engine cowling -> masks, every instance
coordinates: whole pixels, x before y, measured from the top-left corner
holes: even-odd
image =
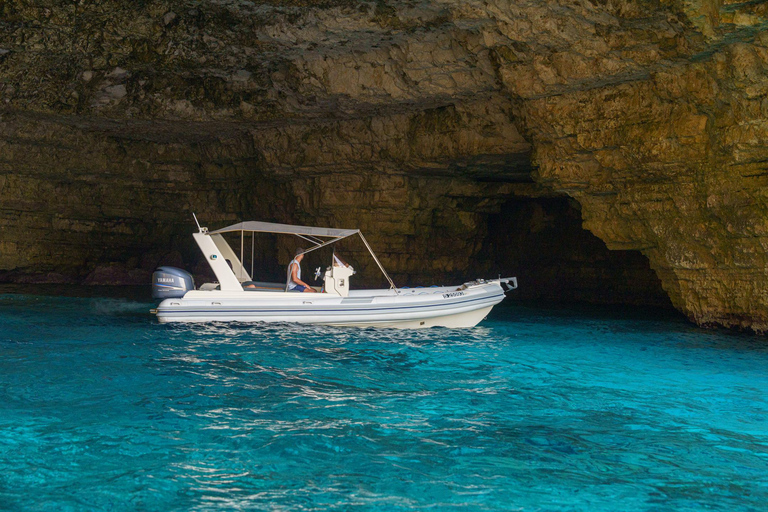
[[[163,266],[156,269],[152,276],[152,297],[156,299],[181,298],[189,291],[195,289],[193,276],[187,271],[175,267]]]

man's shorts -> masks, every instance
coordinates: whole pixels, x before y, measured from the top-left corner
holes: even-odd
[[[295,285],[297,286],[293,288],[289,291],[296,292],[303,292],[308,288],[302,285]]]

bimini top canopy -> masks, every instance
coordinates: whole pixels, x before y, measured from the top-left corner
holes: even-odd
[[[342,229],[302,226],[254,221],[241,222],[209,233],[206,228],[202,228],[193,214],[201,234],[219,235],[230,232],[241,232],[241,260],[242,262],[243,240],[243,232],[258,232],[295,235],[313,244],[313,246],[303,251],[304,254],[311,252],[353,235],[359,235],[374,260],[390,284],[391,288],[397,290],[397,288],[359,229]],[[332,240],[320,240],[319,237],[329,238]]]
[[[342,229],[302,226],[263,222],[253,221],[246,221],[213,231],[212,234],[244,231],[300,235],[321,237],[344,238],[359,233],[359,229]]]

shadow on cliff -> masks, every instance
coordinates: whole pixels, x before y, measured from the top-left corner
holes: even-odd
[[[651,268],[647,259],[638,251],[610,251],[601,240],[582,228],[581,214],[575,201],[564,198],[539,198],[535,199],[513,199],[502,205],[501,212],[489,218],[488,235],[480,255],[486,259],[479,264],[487,273],[500,272],[518,277],[519,288],[508,295],[512,300],[523,301],[540,300],[575,303],[637,305],[673,309],[671,301],[662,288],[660,280]]]

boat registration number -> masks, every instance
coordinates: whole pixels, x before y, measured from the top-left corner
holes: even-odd
[[[443,296],[445,298],[451,298],[463,296],[466,294],[462,291],[456,291],[458,292],[454,292],[444,293]]]

